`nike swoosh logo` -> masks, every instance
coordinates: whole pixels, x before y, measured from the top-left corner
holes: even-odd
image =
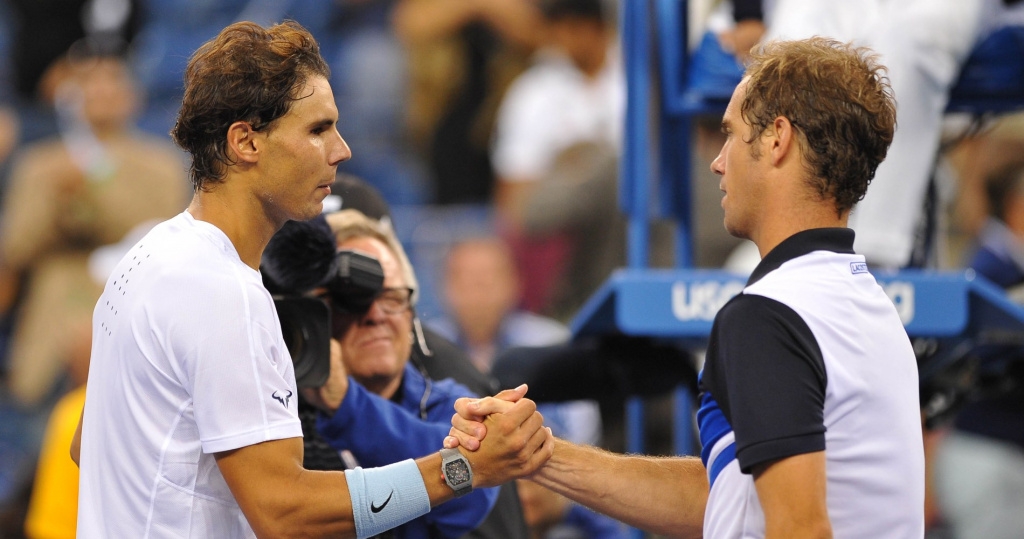
[[[378,513],[384,509],[388,504],[392,498],[393,494],[393,490],[387,498],[380,506],[376,506],[372,501],[371,504],[371,513]]]

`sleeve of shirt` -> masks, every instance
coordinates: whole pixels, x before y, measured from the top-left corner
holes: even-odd
[[[363,467],[377,467],[410,458],[417,458],[440,450],[444,438],[450,430],[450,417],[454,410],[454,399],[472,395],[469,390],[455,384],[434,383],[433,392],[448,392],[452,387],[461,389],[464,393],[454,394],[448,393],[449,399],[433,405],[434,412],[425,421],[397,404],[370,392],[350,377],[349,389],[336,413],[329,417],[320,414],[317,421],[317,430],[329,445],[337,449],[349,449]],[[497,500],[498,488],[476,489],[469,494],[436,507],[423,517],[447,537],[459,537],[478,526],[486,517]],[[440,420],[441,408],[447,419]]]
[[[198,286],[194,278],[176,297],[188,315],[177,316],[173,328],[174,353],[184,368],[185,386],[190,395],[199,437],[204,452],[211,453],[234,449],[270,440],[303,436],[297,410],[297,396],[292,363],[283,340],[271,297],[252,277],[235,274],[233,278],[209,279]]]
[[[737,455],[742,472],[749,473],[755,465],[796,455],[825,449],[824,405],[826,382],[826,373],[819,345],[805,322],[793,309],[775,300],[751,294],[742,294],[726,305],[716,321],[709,349],[716,348],[710,391],[723,410],[735,434]]]

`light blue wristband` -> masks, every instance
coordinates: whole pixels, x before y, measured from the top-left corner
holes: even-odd
[[[376,535],[405,523],[429,512],[431,508],[427,490],[418,467],[414,460],[409,459],[386,466],[366,469],[359,467],[345,471],[351,500],[357,537],[361,539]]]

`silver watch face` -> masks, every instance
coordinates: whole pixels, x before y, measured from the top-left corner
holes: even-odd
[[[469,468],[466,462],[462,459],[458,459],[445,463],[445,475],[451,485],[460,485],[469,482],[471,479]]]

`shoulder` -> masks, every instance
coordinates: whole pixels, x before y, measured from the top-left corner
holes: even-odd
[[[732,370],[741,364],[746,368],[756,363],[768,371],[787,363],[783,358],[800,357],[807,359],[818,371],[824,372],[820,345],[807,322],[791,307],[773,298],[752,294],[743,293],[730,300],[719,312],[714,321],[708,353],[727,370]]]
[[[181,214],[157,225],[134,246],[114,269],[114,275],[123,275],[127,279],[136,278],[148,285],[166,301],[176,303],[201,298],[201,304],[210,304],[210,298],[215,298],[218,304],[232,303],[231,298],[241,300],[246,297],[267,295],[257,272],[243,265],[226,238],[222,238],[209,224],[196,221]]]
[[[793,319],[800,320],[800,317],[793,308],[776,298],[744,291],[731,299],[721,308],[715,318],[715,325],[727,329],[732,328],[740,331],[753,325],[765,325],[775,321]]]

